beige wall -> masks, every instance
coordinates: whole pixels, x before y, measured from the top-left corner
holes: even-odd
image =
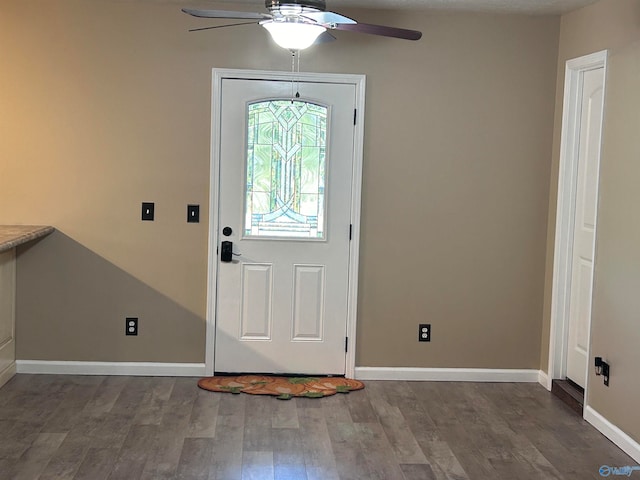
[[[552,176],[551,181],[547,271],[541,360],[544,371],[548,368],[548,354],[551,276],[561,124],[564,70],[566,60],[605,49],[610,50],[606,89],[603,146],[601,165],[592,320],[592,357],[601,356],[611,362],[612,374],[610,388],[604,387],[601,379],[590,370],[588,404],[636,440],[640,441],[640,418],[636,410],[640,400],[640,386],[638,382],[638,367],[640,363],[640,329],[637,324],[640,301],[636,289],[640,283],[640,223],[637,219],[638,189],[640,146],[638,131],[640,124],[640,93],[638,89],[640,77],[640,0],[602,0],[595,4],[562,17],[559,51]]]
[[[59,232],[20,252],[18,284],[18,356],[22,359],[203,362],[206,300],[207,222],[187,225],[184,218],[187,203],[200,203],[207,219],[211,67],[288,70],[289,54],[272,46],[263,30],[252,26],[190,34],[186,29],[208,23],[179,13],[184,3],[65,0],[4,0],[0,6],[0,209],[0,223],[53,224]],[[339,41],[303,52],[302,70],[367,74],[367,102],[357,364],[363,366],[538,368],[539,362],[559,18],[543,17],[350,11],[358,19],[372,23],[386,23],[424,30],[424,38],[417,44],[338,31]],[[123,330],[125,315],[140,316],[141,336],[125,338]],[[139,218],[140,201],[156,201],[156,222],[141,222]],[[433,323],[433,343],[417,343],[417,326],[421,322]]]

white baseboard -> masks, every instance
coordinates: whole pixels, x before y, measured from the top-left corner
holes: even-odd
[[[540,370],[538,374],[538,383],[542,385],[546,389],[551,392],[551,386],[552,386],[548,376],[546,372]]]
[[[16,371],[16,367],[15,363],[13,363],[0,372],[0,387],[1,387],[6,383],[15,375]]]
[[[196,377],[205,376],[205,363],[166,363],[144,362],[96,362],[62,361],[16,360],[16,373],[35,374],[60,374],[83,375],[119,375],[142,376],[191,376]]]
[[[540,381],[540,371],[532,369],[495,369],[437,368],[391,367],[355,367],[355,378],[361,380],[393,380],[416,381],[450,381],[483,382],[530,382],[534,383]]]
[[[640,464],[640,444],[630,437],[619,428],[613,424],[596,411],[591,406],[586,406],[584,410],[584,419],[592,425],[622,450]]]

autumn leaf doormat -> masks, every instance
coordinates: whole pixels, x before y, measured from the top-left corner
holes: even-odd
[[[198,386],[203,389],[216,392],[224,392],[236,394],[243,393],[258,395],[271,395],[283,400],[287,400],[296,397],[319,398],[340,393],[348,393],[353,390],[359,390],[364,388],[364,384],[356,380],[338,377],[288,377],[253,375],[244,375],[240,376],[216,376],[199,379]]]

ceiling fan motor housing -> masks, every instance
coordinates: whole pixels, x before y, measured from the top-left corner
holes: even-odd
[[[276,0],[265,0],[265,7],[270,10],[277,10],[283,7],[295,7],[299,8],[302,7],[302,10],[308,9],[314,11],[326,11],[326,4],[325,0],[282,0],[284,1]]]
[[[274,31],[279,30],[284,39],[284,29],[288,30],[287,37],[295,30],[299,36],[301,29],[305,32],[305,38],[310,38],[314,33],[313,40],[315,40],[328,29],[347,30],[356,32],[397,38],[409,40],[418,40],[423,36],[420,31],[392,27],[381,25],[361,24],[352,19],[334,12],[326,11],[326,0],[265,0],[265,6],[270,13],[238,12],[226,10],[212,10],[182,9],[183,12],[196,17],[204,18],[241,19],[255,20],[257,21],[244,23],[258,23],[268,30],[274,36]],[[236,25],[235,24],[193,29],[200,30]],[[324,35],[323,43],[336,38],[329,35]],[[291,48],[282,44],[275,41],[284,48]]]

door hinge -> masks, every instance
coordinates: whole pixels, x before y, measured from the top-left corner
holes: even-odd
[[[345,337],[345,353],[349,352],[348,351],[348,339],[349,341],[348,337]]]
[[[357,119],[357,109],[354,109],[354,113],[353,124],[356,125]]]
[[[349,231],[349,240],[352,240],[352,236],[353,226],[354,225],[350,224]]]

